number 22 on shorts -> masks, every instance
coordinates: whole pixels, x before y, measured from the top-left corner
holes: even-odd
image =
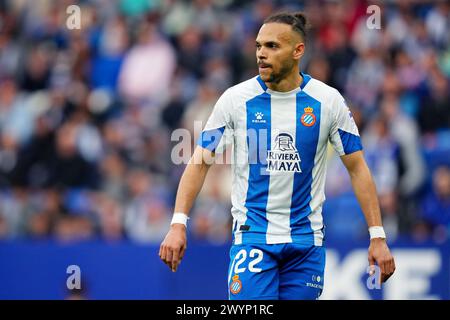
[[[255,266],[262,261],[263,257],[263,252],[259,249],[252,249],[249,253],[249,258],[253,259],[249,262],[248,266],[248,270],[251,272],[257,273],[262,271],[262,269]],[[245,267],[241,267],[242,263],[246,260],[247,256],[247,252],[245,249],[241,249],[236,255],[234,261],[235,261],[234,270],[234,274],[245,272],[246,268]]]

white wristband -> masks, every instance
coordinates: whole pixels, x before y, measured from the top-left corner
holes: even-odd
[[[386,236],[384,230],[385,229],[381,226],[374,226],[369,228],[370,239],[377,238],[384,238],[385,240]]]
[[[171,223],[171,225],[176,223],[180,224],[184,224],[182,225],[187,226],[187,221],[189,218],[186,214],[177,212],[178,213],[174,213],[173,216]]]

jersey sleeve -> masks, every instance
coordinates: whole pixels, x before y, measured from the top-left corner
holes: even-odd
[[[204,128],[197,141],[197,144],[202,147],[216,153],[223,153],[232,142],[233,135],[232,106],[231,95],[229,90],[226,90],[221,96],[216,103],[209,118]]]
[[[332,102],[332,121],[329,139],[335,150],[340,156],[349,154],[363,149],[358,129],[351,112],[344,99],[340,93],[337,90]]]

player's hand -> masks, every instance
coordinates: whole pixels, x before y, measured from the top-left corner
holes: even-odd
[[[159,254],[162,261],[168,265],[170,269],[174,272],[176,271],[184,255],[185,251],[187,247],[186,232],[186,227],[182,224],[174,223],[176,224],[171,225],[170,229],[167,234],[160,247]]]
[[[391,277],[395,270],[395,264],[393,256],[392,256],[384,238],[375,238],[370,241],[369,251],[368,249],[368,256],[369,266],[375,266],[375,262],[379,267],[381,272],[380,279],[381,283],[385,282]],[[372,274],[376,271],[372,269],[370,274]]]

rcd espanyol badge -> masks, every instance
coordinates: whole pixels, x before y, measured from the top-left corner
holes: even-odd
[[[240,280],[238,275],[236,275],[232,277],[233,280],[231,284],[230,285],[230,289],[231,293],[236,294],[240,292],[242,288],[242,284]]]
[[[310,127],[314,125],[316,121],[316,117],[313,113],[313,108],[309,107],[304,108],[304,113],[301,117],[300,120],[303,125],[307,127]]]

